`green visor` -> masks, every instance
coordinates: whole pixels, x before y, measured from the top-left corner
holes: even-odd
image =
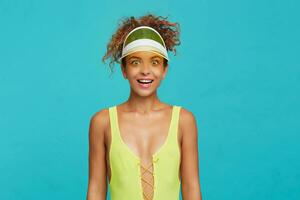
[[[122,53],[121,58],[120,56],[119,61],[126,56],[132,53],[139,51],[149,51],[157,54],[163,57],[168,60],[169,60],[167,50],[163,39],[159,33],[154,29],[152,27],[146,26],[141,26],[132,30],[127,36],[123,44]]]

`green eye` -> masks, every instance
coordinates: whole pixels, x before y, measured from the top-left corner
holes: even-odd
[[[130,63],[136,65],[136,64],[140,63],[136,60],[134,60]]]
[[[159,64],[159,61],[155,60],[151,63],[153,63],[155,65]]]

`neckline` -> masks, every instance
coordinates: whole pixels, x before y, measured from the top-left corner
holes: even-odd
[[[137,160],[140,162],[141,162],[141,158],[135,153],[132,150],[123,140],[122,138],[120,129],[119,124],[118,113],[117,106],[118,105],[114,106],[115,112],[116,124],[117,134],[121,143],[129,153],[130,154]],[[173,123],[174,114],[175,106],[173,105],[172,104],[171,120],[170,120],[168,129],[167,136],[164,142],[163,143],[154,154],[151,155],[152,159],[152,160],[158,156],[169,142],[170,134],[171,136],[171,131]]]

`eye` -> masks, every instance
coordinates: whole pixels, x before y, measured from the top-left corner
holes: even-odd
[[[134,60],[130,62],[132,63],[130,64],[136,65],[140,62],[138,60]]]
[[[159,63],[159,61],[157,60],[153,60],[152,63],[154,65],[158,65]]]

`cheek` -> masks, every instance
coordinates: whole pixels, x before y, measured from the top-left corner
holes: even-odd
[[[133,78],[138,74],[138,70],[135,68],[131,68],[129,66],[126,72],[128,78]]]
[[[136,83],[136,80],[138,76],[138,72],[135,70],[129,70],[127,74],[127,78],[128,80],[132,85],[132,83]]]
[[[156,68],[158,69],[154,69],[153,72],[153,73],[155,77],[156,78],[160,79],[164,77],[163,76],[164,72],[162,68]]]

